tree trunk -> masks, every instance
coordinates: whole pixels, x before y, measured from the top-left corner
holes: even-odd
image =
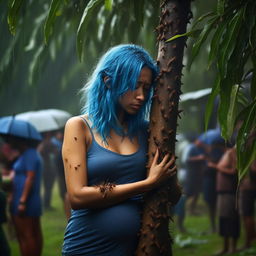
[[[177,118],[179,114],[178,106],[179,100],[181,82],[182,62],[186,38],[183,37],[169,43],[164,42],[169,38],[177,34],[185,33],[187,24],[191,16],[190,5],[190,0],[168,0],[162,1],[161,8],[160,25],[157,27],[159,46],[157,61],[160,69],[157,86],[155,90],[151,112],[149,134],[149,155],[148,166],[152,164],[153,157],[157,146],[160,150],[160,159],[168,152],[175,155],[175,142],[177,123]],[[172,242],[169,230],[170,211],[170,207],[176,204],[181,194],[181,190],[178,184],[176,175],[160,188],[146,195],[142,221],[142,225],[139,244],[137,249],[136,256],[142,256],[146,255],[153,256],[168,256],[172,255]]]

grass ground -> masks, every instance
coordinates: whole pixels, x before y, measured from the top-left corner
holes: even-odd
[[[177,229],[175,219],[173,223],[170,224],[170,232],[174,238],[173,253],[174,256],[210,256],[220,249],[222,244],[222,241],[218,234],[211,234],[208,232],[209,226],[209,222],[207,217],[206,210],[202,202],[199,202],[198,208],[200,209],[200,215],[196,216],[187,216],[184,223],[187,230],[187,234],[181,234]],[[55,209],[51,211],[44,212],[42,219],[42,224],[44,239],[44,243],[43,256],[56,256],[61,255],[61,249],[66,221],[61,200],[60,200],[58,195],[57,186],[54,186],[53,200],[52,204]],[[256,243],[253,248],[249,250],[231,255],[233,256],[256,256]],[[12,256],[20,256],[17,241],[15,240],[10,240],[10,244],[12,252]],[[239,246],[241,246],[243,239],[243,233],[239,241]]]

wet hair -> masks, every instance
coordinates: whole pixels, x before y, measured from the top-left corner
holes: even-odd
[[[154,84],[158,73],[158,69],[155,62],[143,48],[139,46],[131,44],[124,44],[113,47],[103,55],[86,85],[82,89],[82,102],[83,100],[82,114],[87,114],[92,126],[101,136],[105,142],[110,133],[111,128],[119,134],[123,136],[124,132],[119,124],[117,113],[119,105],[118,101],[121,96],[129,90],[135,90],[138,78],[139,78],[142,68],[147,67],[152,71],[152,85],[151,90],[138,113],[134,115],[126,115],[126,119],[128,126],[128,130],[127,134],[130,138],[134,135],[144,121],[149,112],[149,111]]]

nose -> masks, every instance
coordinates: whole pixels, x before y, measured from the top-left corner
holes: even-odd
[[[145,97],[144,93],[143,86],[139,86],[135,91],[136,95],[136,99],[142,101],[144,101]]]

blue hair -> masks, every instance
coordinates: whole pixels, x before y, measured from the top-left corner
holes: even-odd
[[[86,85],[82,89],[82,100],[85,104],[82,108],[82,113],[87,115],[92,124],[92,126],[101,136],[105,143],[110,133],[111,129],[124,136],[124,132],[118,121],[117,113],[117,109],[119,105],[118,100],[121,96],[129,90],[135,90],[138,78],[139,78],[142,68],[147,67],[152,71],[152,84],[151,91],[145,100],[143,105],[137,114],[133,115],[127,115],[127,119],[128,129],[127,134],[130,138],[135,134],[144,121],[149,112],[152,94],[154,85],[158,72],[157,65],[147,52],[142,47],[131,44],[126,44],[113,47],[103,55]]]

